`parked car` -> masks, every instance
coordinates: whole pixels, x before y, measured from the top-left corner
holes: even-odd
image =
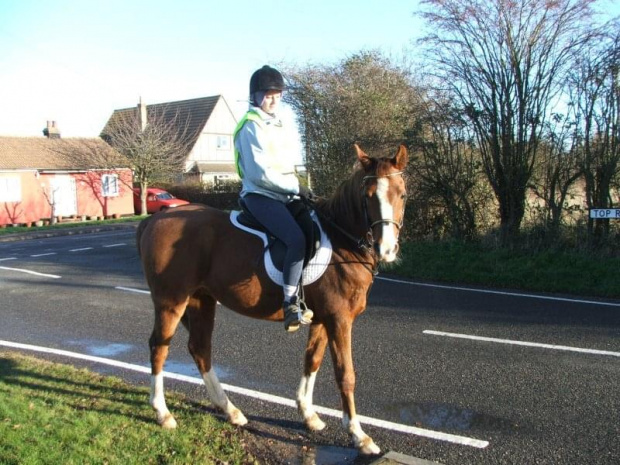
[[[187,200],[178,199],[168,192],[162,189],[154,188],[147,188],[147,212],[151,213],[183,205],[189,204]],[[134,209],[137,215],[141,213],[140,194],[140,188],[133,188],[134,193],[133,197],[134,203]]]

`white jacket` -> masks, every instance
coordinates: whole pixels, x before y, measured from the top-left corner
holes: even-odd
[[[242,186],[241,197],[251,193],[264,195],[286,203],[299,193],[299,182],[295,174],[293,161],[293,155],[287,143],[287,135],[280,119],[265,112],[258,107],[252,107],[240,122],[235,131],[234,140],[238,171],[242,179]]]

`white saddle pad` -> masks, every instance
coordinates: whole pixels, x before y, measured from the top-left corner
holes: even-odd
[[[321,231],[321,239],[319,248],[314,256],[305,268],[303,272],[303,282],[304,286],[312,283],[322,276],[330,262],[332,253],[332,246],[329,239],[322,229],[315,212],[311,212],[311,216]],[[281,271],[277,269],[273,263],[270,251],[268,249],[264,256],[264,263],[267,273],[272,281],[279,285],[283,285],[283,276]],[[255,235],[261,238],[265,247],[268,245],[268,238],[266,234],[247,227],[238,222],[237,218],[240,213],[239,211],[232,211],[230,215],[230,220],[235,227]]]

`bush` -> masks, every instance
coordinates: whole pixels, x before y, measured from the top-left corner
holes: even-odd
[[[196,183],[188,184],[183,184],[168,186],[166,190],[175,196],[193,203],[199,203],[223,210],[229,210],[238,209],[239,187],[239,183],[226,182],[223,188],[221,184],[217,189],[213,185]]]

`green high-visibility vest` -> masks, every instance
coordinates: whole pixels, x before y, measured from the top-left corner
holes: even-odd
[[[239,132],[243,127],[248,120],[255,122],[262,128],[263,126],[263,121],[258,112],[254,110],[250,110],[245,114],[239,122],[234,131],[233,136],[233,140],[234,142]],[[235,144],[234,154],[235,160],[236,169],[238,174],[240,178],[243,178],[243,173],[239,163],[240,154]]]

